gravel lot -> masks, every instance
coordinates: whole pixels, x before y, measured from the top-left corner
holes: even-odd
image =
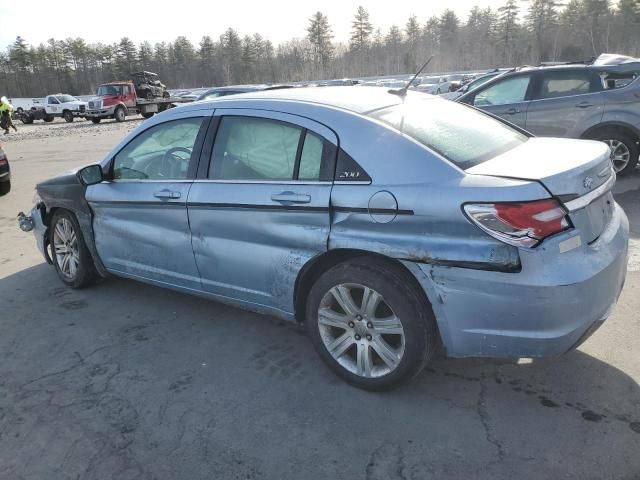
[[[0,137],[12,165],[14,189],[0,203],[0,479],[337,479],[404,480],[445,479],[636,479],[640,477],[640,366],[638,348],[640,337],[640,175],[619,181],[615,194],[631,218],[634,254],[626,286],[614,315],[577,351],[559,358],[528,362],[438,359],[416,381],[392,393],[376,394],[356,390],[342,383],[323,366],[299,327],[197,298],[125,280],[109,279],[87,290],[67,290],[38,254],[32,236],[17,230],[16,212],[30,208],[34,183],[66,169],[98,160],[141,119],[121,124],[85,122],[19,125],[19,133]]]

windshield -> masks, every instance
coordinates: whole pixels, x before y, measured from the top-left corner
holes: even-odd
[[[60,95],[56,97],[60,103],[65,103],[77,101],[79,100],[77,98],[70,95]]]
[[[427,98],[407,98],[404,103],[372,112],[368,115],[389,125],[443,156],[460,168],[464,170],[484,162],[525,142],[529,137],[491,117],[467,106],[446,100],[426,97]]]
[[[122,95],[122,91],[123,87],[122,85],[103,85],[98,88],[97,94],[98,96],[117,95]]]

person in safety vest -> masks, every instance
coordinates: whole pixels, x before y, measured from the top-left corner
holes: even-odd
[[[6,96],[0,97],[0,126],[4,129],[4,133],[7,134],[9,133],[9,128],[13,128],[15,132],[17,129],[13,123],[12,118],[13,111],[13,107],[8,100]]]

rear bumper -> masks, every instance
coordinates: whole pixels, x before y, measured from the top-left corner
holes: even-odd
[[[577,233],[570,232],[548,239],[539,247],[530,251],[521,250],[522,271],[518,273],[489,272],[469,269],[441,267],[423,264],[418,266],[422,274],[418,276],[433,305],[443,343],[449,356],[536,357],[559,355],[576,347],[608,317],[616,303],[625,280],[628,257],[628,221],[622,209],[616,204],[612,218],[599,239],[590,245],[585,244],[571,251],[560,253],[560,243]]]

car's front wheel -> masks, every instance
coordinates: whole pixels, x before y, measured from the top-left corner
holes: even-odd
[[[417,288],[409,274],[400,268],[377,258],[364,257],[337,265],[323,274],[312,287],[307,303],[306,322],[307,331],[317,351],[328,366],[343,379],[355,386],[370,390],[386,390],[394,387],[418,374],[434,353],[437,345],[437,331],[433,314],[424,294]]]
[[[92,257],[86,246],[80,227],[74,215],[66,210],[58,210],[53,215],[50,225],[50,240],[53,263],[59,278],[67,285],[73,288],[82,288],[88,285],[95,277],[95,269]]]

